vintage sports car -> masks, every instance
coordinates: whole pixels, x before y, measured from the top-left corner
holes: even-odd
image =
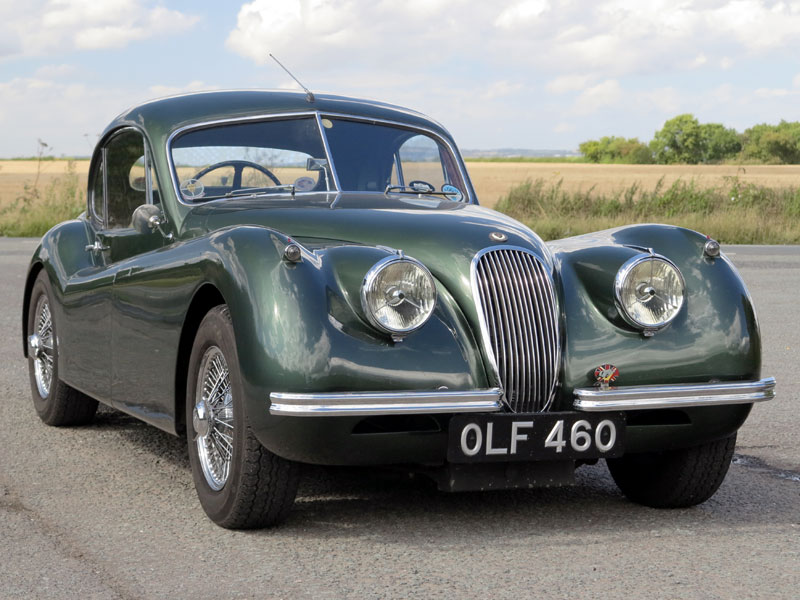
[[[676,226],[638,225],[547,243],[516,220],[479,206],[463,162],[448,131],[419,113],[377,102],[291,92],[235,91],[190,94],[147,102],[122,114],[104,131],[91,160],[86,213],[47,232],[33,256],[24,289],[23,350],[28,359],[34,407],[45,424],[88,424],[100,401],[186,439],[198,497],[209,518],[225,528],[270,526],[286,516],[295,498],[300,463],[335,465],[398,465],[430,476],[442,490],[456,491],[571,484],[576,467],[605,458],[615,482],[629,499],[653,507],[685,507],[705,501],[716,491],[729,468],[737,433],[754,404],[774,397],[774,378],[761,378],[761,345],[755,311],[743,282],[714,239]]]

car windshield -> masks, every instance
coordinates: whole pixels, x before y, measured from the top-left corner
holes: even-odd
[[[342,191],[355,192],[378,192],[388,194],[434,194],[458,201],[466,198],[465,187],[455,156],[443,142],[432,135],[415,129],[345,118],[308,116],[222,124],[190,130],[175,137],[170,146],[171,157],[182,200],[186,202],[201,202],[218,198]]]

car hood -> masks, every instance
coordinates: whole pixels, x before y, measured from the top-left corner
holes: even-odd
[[[349,244],[390,247],[422,261],[439,279],[447,280],[456,263],[463,267],[457,269],[460,277],[469,272],[469,266],[476,253],[489,246],[518,246],[532,250],[552,269],[552,260],[548,249],[534,232],[514,219],[490,209],[435,197],[397,194],[361,193],[345,195],[310,194],[296,197],[232,199],[207,203],[193,210],[184,223],[186,230],[201,234],[236,225],[257,225],[275,229],[312,248]],[[508,239],[504,242],[495,241],[489,235],[503,233]]]

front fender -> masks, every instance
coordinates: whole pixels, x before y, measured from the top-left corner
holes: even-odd
[[[754,380],[760,378],[761,358],[761,342],[755,312],[745,285],[732,263],[725,257],[710,259],[702,253],[707,237],[683,228],[661,225],[636,225],[550,243],[556,264],[565,334],[562,373],[561,408],[571,408],[573,389],[595,384],[594,369],[603,364],[612,364],[621,371],[615,385],[625,386],[736,380]],[[683,273],[686,286],[685,306],[669,326],[652,337],[645,337],[622,320],[614,303],[614,276],[625,261],[649,248],[673,261]]]
[[[291,240],[282,234],[260,227],[238,227],[214,233],[207,242],[214,255],[206,261],[204,278],[218,287],[229,307],[235,331],[239,361],[247,392],[247,414],[255,433],[266,447],[280,454],[282,444],[272,433],[284,418],[269,415],[269,392],[312,392],[409,390],[435,390],[443,385],[452,390],[469,390],[488,386],[478,344],[464,315],[446,288],[437,281],[438,300],[433,315],[425,325],[398,343],[371,327],[362,316],[360,304],[360,283],[370,267],[390,253],[385,249],[355,245],[337,245],[304,252],[301,262],[293,263],[283,259],[284,248]]]

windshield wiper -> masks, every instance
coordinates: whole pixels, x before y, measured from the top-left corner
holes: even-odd
[[[419,195],[432,195],[449,196],[454,194],[449,194],[445,192],[435,191],[432,187],[428,188],[424,188],[411,186],[393,185],[389,184],[385,189],[384,194],[387,195],[391,192],[400,193],[407,193]]]
[[[285,190],[290,192],[293,198],[295,194],[295,186],[291,184],[283,184],[279,185],[266,187],[244,188],[239,188],[228,192],[222,195],[204,197],[204,200],[238,197],[255,197],[263,195],[267,195],[277,190]]]
[[[227,192],[223,197],[228,198],[236,196],[246,196],[250,195],[254,196],[262,194],[266,194],[273,190],[286,190],[290,191],[293,197],[295,193],[295,186],[291,184],[282,184],[274,186],[251,188],[241,188]]]

